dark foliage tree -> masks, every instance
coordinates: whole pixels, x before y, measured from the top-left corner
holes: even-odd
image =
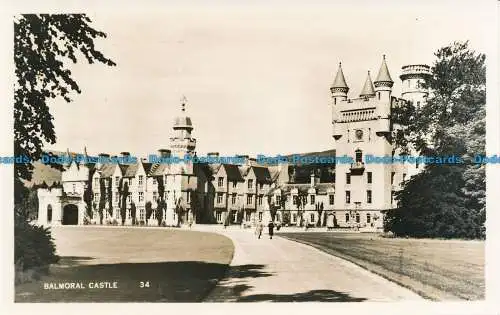
[[[486,98],[485,85],[486,81],[485,56],[470,49],[467,42],[463,43],[456,42],[449,46],[439,49],[435,55],[437,59],[431,69],[432,77],[427,84],[431,92],[426,104],[419,109],[410,103],[395,109],[393,114],[396,123],[400,126],[395,133],[394,138],[396,146],[408,152],[413,148],[425,155],[446,156],[454,155],[460,158],[463,163],[453,164],[427,164],[424,171],[406,182],[402,191],[395,194],[399,209],[389,211],[385,219],[386,228],[399,236],[480,238],[484,237],[485,205],[485,166],[473,163],[473,155],[485,155],[485,108]]]
[[[158,223],[158,226],[161,226],[163,219],[164,212],[166,208],[166,204],[162,197],[160,198],[158,202],[157,207],[155,211],[155,215]]]
[[[56,140],[53,123],[53,117],[49,111],[48,100],[60,97],[70,103],[71,91],[82,93],[77,83],[73,80],[71,71],[67,66],[67,62],[77,63],[77,58],[82,56],[90,63],[100,62],[112,66],[116,65],[113,61],[107,58],[95,47],[94,40],[98,38],[105,38],[106,34],[96,30],[90,26],[91,20],[84,14],[27,14],[14,17],[14,56],[16,80],[14,86],[14,155],[19,156],[24,155],[33,160],[38,160],[42,153],[42,148],[44,143],[54,144]],[[15,164],[15,177],[30,180],[33,166],[28,163]]]
[[[127,212],[127,199],[129,195],[129,191],[128,182],[126,181],[121,181],[122,184],[123,182],[123,187],[121,190],[121,195],[120,210],[121,222],[123,226],[125,223]]]
[[[67,61],[77,62],[77,57],[83,56],[89,63],[100,62],[110,65],[116,65],[95,48],[94,39],[103,38],[107,35],[90,27],[91,20],[84,14],[62,15],[36,14],[27,14],[14,17],[14,59],[16,79],[14,85],[14,155],[25,156],[33,161],[38,160],[41,156],[44,143],[55,144],[56,137],[52,121],[53,117],[49,111],[48,100],[61,97],[69,103],[71,91],[82,92],[71,76],[71,72],[67,67]],[[18,216],[16,211],[15,237],[15,260],[23,265],[23,269],[49,264],[58,261],[49,230],[26,223],[26,217]],[[27,190],[23,189],[22,179],[31,180],[33,167],[32,163],[15,163],[14,168],[14,195],[16,204],[25,198]],[[88,194],[85,199],[87,203],[87,209],[91,209],[89,199]]]
[[[316,210],[318,214],[318,216],[317,227],[321,227],[322,223],[322,216],[324,208],[322,201],[321,203],[316,203]]]
[[[151,201],[147,201],[145,205],[146,217],[146,223],[149,220],[153,212],[152,205]]]
[[[274,221],[275,219],[276,214],[278,210],[279,206],[277,206],[273,199],[271,195],[268,195],[267,198],[267,200],[269,208],[271,219],[271,221]]]
[[[103,224],[103,219],[104,213],[103,211],[105,207],[106,203],[106,194],[105,179],[103,178],[99,178],[100,191],[99,200],[98,209],[100,224]]]
[[[134,202],[131,202],[130,209],[130,211],[132,219],[132,225],[136,225],[136,206]]]
[[[113,199],[112,184],[112,180],[113,179],[110,178],[106,179],[108,184],[107,186],[106,193],[106,199],[108,206],[107,208],[109,217],[111,217],[112,219],[113,213]]]

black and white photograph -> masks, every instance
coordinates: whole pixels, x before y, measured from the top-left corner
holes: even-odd
[[[8,92],[4,97],[5,122],[1,154],[2,187],[9,186],[9,197],[3,203],[9,257],[3,261],[12,270],[4,285],[13,292],[9,303],[35,306],[41,303],[87,305],[153,303],[212,303],[297,302],[320,302],[325,312],[335,312],[333,301],[357,305],[376,301],[388,308],[395,302],[438,306],[450,302],[487,308],[493,276],[489,271],[492,233],[499,221],[495,218],[498,176],[500,157],[498,142],[498,30],[496,1],[402,1],[182,2],[111,3],[67,8],[56,1],[52,10],[25,5],[11,12],[2,50],[11,49]],[[419,308],[401,308],[400,313]]]

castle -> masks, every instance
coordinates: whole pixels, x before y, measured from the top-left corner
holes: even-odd
[[[37,188],[39,202],[38,223],[43,225],[88,224],[132,224],[177,226],[188,223],[241,223],[251,225],[271,219],[271,212],[276,212],[275,219],[286,225],[312,225],[377,230],[382,229],[384,212],[395,207],[394,192],[401,189],[401,183],[420,170],[423,165],[364,163],[365,155],[390,156],[397,154],[391,141],[391,132],[398,126],[391,121],[391,110],[409,100],[418,106],[424,103],[428,94],[422,83],[430,77],[430,68],[425,65],[410,65],[402,67],[402,98],[392,96],[393,83],[384,56],[378,75],[373,83],[369,72],[359,97],[348,98],[349,89],[340,64],[333,83],[330,88],[331,96],[333,150],[321,153],[325,155],[351,156],[354,163],[323,166],[315,165],[304,166],[282,163],[275,165],[260,164],[254,159],[242,155],[243,164],[176,163],[172,164],[151,163],[144,159],[131,163],[98,163],[81,162],[68,149],[66,162],[60,176],[60,183],[49,186],[45,183]],[[186,100],[182,99],[180,113],[174,120],[169,149],[157,150],[160,158],[196,156],[196,139],[192,137],[193,124],[186,112]],[[162,212],[153,211],[160,205],[164,205]],[[121,217],[121,208],[125,208],[125,218]],[[122,157],[130,156],[129,152],[121,152]],[[217,157],[219,153],[213,152],[209,156]],[[99,157],[110,157],[107,153]]]

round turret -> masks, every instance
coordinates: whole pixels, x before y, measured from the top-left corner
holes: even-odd
[[[420,107],[425,102],[428,95],[428,90],[425,84],[431,77],[430,67],[428,65],[418,64],[413,65],[407,65],[402,67],[402,74],[399,76],[402,81],[402,92],[401,97],[406,100],[413,102],[415,106]]]

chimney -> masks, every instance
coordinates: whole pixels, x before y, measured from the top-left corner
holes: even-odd
[[[125,151],[120,153],[122,155],[120,156],[124,158],[130,156],[130,152],[128,152]]]
[[[219,157],[219,152],[211,152],[207,153],[207,156],[210,157]]]
[[[158,152],[159,157],[162,158],[169,158],[171,155],[171,150],[165,149],[159,149]]]
[[[98,168],[98,169],[102,167],[104,161],[104,164],[109,162],[105,161],[108,160],[110,156],[109,154],[103,153],[99,153],[98,156],[98,160],[96,164],[96,168]]]
[[[243,159],[243,161],[242,165],[249,165],[249,156],[247,155],[237,155],[235,156],[239,159]]]
[[[316,183],[315,177],[315,173],[316,172],[312,171],[310,177],[310,186],[313,187],[314,187]]]

